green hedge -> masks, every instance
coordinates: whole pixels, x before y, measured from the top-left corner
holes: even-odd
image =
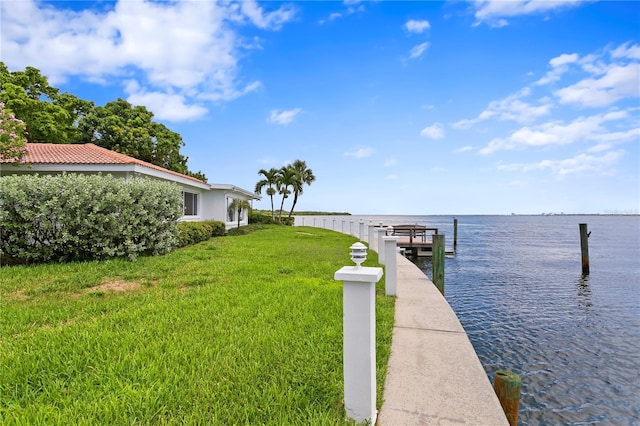
[[[267,213],[256,211],[251,210],[248,215],[248,224],[278,224],[277,218],[273,220],[270,212]]]
[[[260,230],[265,229],[265,225],[261,224],[251,224],[243,226],[229,229],[226,234],[230,236],[235,236],[244,235]]]
[[[182,197],[179,186],[168,182],[146,179],[135,179],[127,181],[110,176],[94,175],[65,174],[52,176],[8,176],[0,178],[0,256],[31,262],[62,261],[99,259],[114,257],[127,257],[132,260],[142,254],[159,254],[169,252],[177,244],[177,221],[181,216]]]
[[[276,212],[276,217],[272,219],[270,212],[260,211],[250,211],[248,216],[248,220],[249,224],[282,224],[292,226],[294,223],[295,218],[293,217],[283,216],[280,221]]]
[[[201,222],[180,222],[178,225],[178,247],[183,247],[201,242],[217,236],[224,236],[226,231],[225,223],[218,221],[203,221]]]

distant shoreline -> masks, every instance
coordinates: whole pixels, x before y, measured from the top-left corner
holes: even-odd
[[[346,212],[321,212],[303,211],[301,212],[294,212],[293,216],[451,216],[455,217],[474,216],[640,216],[640,213],[525,213],[519,214],[513,213],[509,214],[487,213],[461,214],[354,214]],[[271,212],[264,210],[254,210],[256,211]]]

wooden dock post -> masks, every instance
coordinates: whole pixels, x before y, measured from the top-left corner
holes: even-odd
[[[494,375],[494,390],[497,396],[510,425],[511,426],[517,426],[518,422],[519,402],[520,398],[521,378],[516,374],[509,371],[499,370]]]
[[[453,228],[453,235],[454,233],[453,240],[453,249],[454,253],[456,252],[457,248],[457,229],[458,221],[456,217],[454,217]]]
[[[584,223],[579,224],[580,234],[581,252],[582,274],[585,275],[589,275],[590,271],[589,263],[588,240],[590,233],[587,232],[587,225],[588,224]]]
[[[444,296],[444,286],[445,264],[445,234],[434,234],[432,237],[432,268],[433,282],[442,294]]]

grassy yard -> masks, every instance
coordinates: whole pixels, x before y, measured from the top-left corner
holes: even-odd
[[[161,256],[141,258],[134,262],[124,260],[0,268],[0,424],[222,424],[323,425],[344,424],[342,357],[342,283],[332,280],[335,270],[350,264],[349,247],[356,240],[352,237],[316,228],[274,226],[243,236],[217,238]],[[393,324],[393,298],[384,296],[384,277],[378,284],[376,305],[377,315],[378,405],[380,405]],[[372,252],[365,265],[374,266],[377,256]]]

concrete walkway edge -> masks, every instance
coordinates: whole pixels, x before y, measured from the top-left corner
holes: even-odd
[[[445,425],[467,425],[490,426],[509,425],[491,384],[466,334],[453,310],[435,286],[417,266],[400,254],[397,254],[397,293],[391,351],[385,383],[383,401],[376,424],[382,426]]]

